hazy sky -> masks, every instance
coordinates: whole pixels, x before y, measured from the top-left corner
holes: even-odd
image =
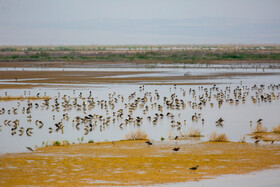
[[[255,43],[280,43],[280,0],[0,0],[0,45],[69,45],[73,44],[77,45],[108,44],[200,44]]]

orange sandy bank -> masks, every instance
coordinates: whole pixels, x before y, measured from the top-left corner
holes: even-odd
[[[182,144],[179,151],[174,153],[172,150],[175,146],[175,141],[154,142],[153,146],[147,146],[144,141],[119,141],[114,143],[110,142],[72,145],[66,146],[55,146],[40,148],[33,152],[29,153],[19,153],[0,155],[0,166],[1,186],[22,185],[108,185],[146,185],[167,183],[182,182],[212,178],[224,174],[238,174],[270,168],[280,163],[280,146],[276,144],[261,145],[242,143],[210,143]],[[198,170],[190,172],[189,168],[198,165]]]

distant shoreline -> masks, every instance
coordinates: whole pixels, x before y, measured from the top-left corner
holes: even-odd
[[[72,62],[111,63],[166,63],[170,64],[177,63],[179,64],[214,63],[280,63],[280,45],[262,45],[258,46],[250,45],[249,46],[243,45],[238,46],[236,45],[222,45],[218,46],[214,45],[174,46],[161,46],[65,46],[61,47],[55,46],[27,47],[8,47],[4,46],[0,47],[0,66],[3,67],[5,62],[52,62]]]

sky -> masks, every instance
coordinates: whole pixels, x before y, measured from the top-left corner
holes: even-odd
[[[105,45],[124,45],[129,44],[133,45],[138,44],[150,45],[163,44],[280,44],[280,0],[0,0],[0,45]]]

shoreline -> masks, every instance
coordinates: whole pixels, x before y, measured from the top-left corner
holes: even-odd
[[[164,64],[169,65],[171,64],[175,66],[178,65],[195,65],[193,64],[202,65],[212,65],[217,64],[222,65],[222,64],[226,65],[230,64],[234,65],[245,64],[269,64],[278,65],[280,64],[280,60],[215,60],[211,61],[191,62],[185,63],[185,62],[163,61],[155,61],[157,60],[149,61],[143,61],[136,60],[132,61],[125,62],[121,61],[91,61],[87,62],[79,61],[38,61],[30,62],[32,61],[14,62],[0,62],[0,67],[23,67],[21,68],[28,67],[34,67],[49,68],[56,67],[65,68],[70,66],[79,67],[93,67],[98,66],[103,67],[105,64],[106,68],[109,65],[125,65],[129,64],[138,65]]]
[[[42,147],[33,152],[27,153],[13,153],[0,155],[1,160],[0,162],[2,181],[2,186],[11,185],[74,185],[120,185],[124,186],[139,185],[156,185],[163,184],[168,185],[172,183],[185,182],[198,180],[198,181],[229,174],[242,174],[274,168],[279,166],[279,153],[280,149],[279,145],[258,145],[247,143],[239,143],[231,142],[221,143],[203,142],[195,144],[180,144],[180,151],[173,153],[172,151],[175,141],[153,142],[153,146],[147,146],[144,140],[104,142],[58,146]],[[189,168],[199,164],[197,171],[190,172]]]
[[[259,76],[273,76],[280,75],[279,71],[274,72],[272,71],[268,72],[264,71],[254,72],[225,72],[205,73],[201,72],[196,74],[192,74],[181,72],[176,74],[170,71],[164,71],[163,67],[159,72],[152,69],[147,71],[143,70],[139,71],[131,70],[133,71],[117,71],[107,70],[105,68],[101,71],[78,71],[78,69],[73,71],[0,71],[0,89],[11,89],[16,88],[21,89],[39,87],[56,87],[60,86],[64,87],[83,86],[90,86],[94,84],[135,84],[158,85],[199,85],[220,84],[215,80],[217,79],[221,80],[227,78],[249,77],[252,76],[258,77]],[[169,72],[173,73],[171,76]]]

